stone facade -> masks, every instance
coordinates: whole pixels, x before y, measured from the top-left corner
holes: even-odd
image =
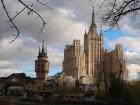
[[[93,75],[91,76],[94,76],[95,78],[97,77],[98,65],[101,60],[103,49],[103,36],[102,34],[100,35],[97,34],[97,27],[95,23],[95,17],[94,12],[93,10],[92,18],[92,22],[90,27],[88,33],[85,32],[84,39],[84,49],[85,57],[86,73],[89,76]]]
[[[101,82],[103,82],[104,74],[105,73],[107,74],[105,75],[114,74],[117,76],[119,76],[124,79],[127,79],[128,73],[125,67],[125,62],[122,45],[121,44],[117,44],[115,47],[115,50],[109,51],[105,49],[104,48],[104,43],[102,30],[99,36],[97,32],[97,27],[95,22],[95,18],[94,9],[93,10],[92,17],[92,21],[90,26],[88,32],[85,31],[84,38],[84,52],[81,51],[80,42],[79,40],[74,40],[73,45],[67,45],[64,51],[63,71],[66,75],[73,76],[77,79],[79,80],[82,77],[88,77],[92,76],[94,79],[94,86],[100,83]]]
[[[84,76],[87,74],[83,71],[85,71],[85,55],[86,54],[82,53],[81,52],[80,40],[74,40],[72,45],[66,45],[66,47],[64,51],[64,56],[63,67],[63,71],[66,75],[76,77],[74,78],[79,79],[79,77]]]
[[[121,44],[118,44],[116,45],[114,50],[110,51],[106,49],[105,48],[104,55],[104,62],[102,62],[105,70],[107,72],[105,73],[109,75],[113,74],[117,76],[120,76],[122,79],[127,80],[128,74],[128,70],[126,68],[126,61],[125,63],[123,48]]]
[[[104,68],[105,66],[105,71],[108,71],[108,73],[111,73],[119,75],[121,73],[121,69],[124,67],[121,68],[121,66],[124,66],[125,60],[124,62],[123,56],[123,52],[122,45],[118,45],[120,44],[116,45],[115,50],[111,51],[105,50],[104,55],[104,66],[105,64]]]
[[[49,71],[49,63],[47,53],[47,47],[45,50],[44,44],[44,40],[43,42],[42,49],[39,48],[39,51],[38,58],[35,62],[35,66],[36,78],[36,87],[35,85],[36,89],[34,90],[43,90],[45,85],[45,81],[47,80]]]

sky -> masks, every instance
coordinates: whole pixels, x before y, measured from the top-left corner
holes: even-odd
[[[79,39],[81,42],[81,46],[83,46],[83,39],[85,28],[87,31],[91,23],[92,5],[94,5],[96,18],[96,22],[98,29],[98,33],[100,33],[100,21],[99,10],[100,0],[95,0],[92,2],[89,0],[47,0],[48,5],[55,10],[52,10],[35,2],[34,2],[33,8],[40,13],[43,17],[47,24],[45,28],[41,34],[38,34],[40,30],[41,25],[41,21],[38,19],[34,19],[37,17],[34,15],[26,15],[26,10],[25,13],[18,16],[15,22],[20,28],[21,34],[19,38],[13,43],[9,43],[13,38],[12,34],[16,32],[10,28],[10,24],[6,22],[8,20],[4,11],[1,4],[0,5],[0,63],[0,76],[7,76],[13,73],[17,73],[22,72],[26,73],[26,75],[30,76],[35,77],[34,62],[37,58],[38,52],[38,47],[42,45],[42,40],[45,40],[45,44],[48,50],[48,57],[50,64],[49,75],[53,75],[57,73],[62,71],[63,52],[66,44],[72,44],[73,39]],[[135,19],[129,18],[131,17],[126,17],[121,21],[119,25],[119,29],[115,28],[111,30],[106,32],[107,26],[103,27],[104,39],[104,44],[105,48],[114,49],[115,44],[119,43],[123,44],[125,59],[126,57],[127,67],[129,70],[129,79],[137,79],[137,72],[140,72],[140,37],[139,33],[140,23],[140,19],[138,15]],[[5,0],[6,6],[11,16],[15,16],[16,12],[23,8],[16,0]],[[30,4],[32,2],[26,2]],[[28,0],[24,0],[25,2]],[[33,1],[35,0],[30,0]]]

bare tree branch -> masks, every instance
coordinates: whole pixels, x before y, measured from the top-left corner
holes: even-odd
[[[122,1],[118,0],[103,0],[100,6],[100,11],[104,11],[104,15],[103,13],[101,17],[103,25],[107,24],[112,27],[117,26],[118,28],[118,24],[121,19],[128,15],[135,14],[133,15],[134,17],[138,14],[137,13],[140,9],[140,0],[120,0]],[[104,8],[105,10],[105,11],[103,10]]]
[[[47,3],[43,3],[39,0],[36,0],[39,4],[43,5],[52,10],[55,10],[46,4],[49,4],[46,2]]]
[[[4,1],[5,0],[1,0],[2,5],[7,17],[8,17],[8,21],[7,22],[11,23],[10,27],[15,30],[16,30],[17,33],[15,35],[11,35],[14,36],[14,39],[9,42],[10,43],[14,42],[19,36],[20,34],[20,30],[19,26],[15,23],[16,18],[21,14],[24,13],[25,10],[27,10],[27,15],[34,15],[38,16],[34,19],[40,19],[42,23],[42,26],[41,26],[39,34],[42,33],[43,29],[44,29],[46,24],[47,24],[44,19],[37,11],[33,9],[33,4],[29,5],[22,0],[17,0],[19,4],[21,4],[23,7],[24,8],[19,11],[15,13],[17,14],[15,16],[11,16],[9,12],[8,11],[8,7],[6,7],[6,5]],[[45,6],[50,9],[53,10],[53,8],[49,7],[47,4],[47,3],[48,2],[44,3],[43,2],[39,0],[35,0],[36,2],[40,4]]]
[[[9,43],[13,42],[19,37],[20,33],[18,26],[13,22],[13,20],[9,14],[3,0],[1,0],[2,6],[3,4],[3,9],[4,9],[6,14],[9,19],[9,20],[13,26],[10,28],[14,28],[17,32],[17,34],[16,35],[12,35],[16,37],[11,41]]]
[[[42,28],[41,26],[39,34],[42,32],[46,24],[46,23],[42,16],[37,12],[33,9],[31,8],[21,0],[17,0],[30,11],[28,12],[29,13],[27,14],[34,13],[38,16],[37,17],[41,19],[42,23]]]

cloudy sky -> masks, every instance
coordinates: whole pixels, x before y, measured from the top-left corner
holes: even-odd
[[[41,26],[41,22],[39,19],[35,19],[35,15],[27,16],[25,10],[25,14],[21,14],[15,21],[18,25],[20,27],[21,35],[14,43],[7,43],[14,38],[10,35],[14,34],[14,30],[10,30],[10,25],[6,22],[7,18],[1,4],[0,7],[0,63],[0,76],[5,76],[9,75],[14,72],[25,72],[29,76],[35,77],[34,66],[34,61],[36,60],[38,52],[38,48],[41,44],[42,40],[45,40],[45,44],[47,45],[48,51],[48,55],[50,63],[50,71],[49,75],[53,75],[58,72],[62,71],[63,51],[66,44],[71,44],[74,39],[81,39],[81,47],[83,44],[83,37],[85,29],[88,30],[91,22],[92,6],[93,3],[95,7],[96,21],[98,28],[98,32],[100,32],[100,24],[99,11],[98,7],[100,3],[99,0],[92,2],[89,0],[47,0],[49,6],[53,8],[54,10],[49,9],[44,6],[40,6],[39,4],[34,2],[34,9],[40,13],[47,22],[47,25],[43,31],[40,35],[38,33]],[[127,60],[127,66],[129,69],[129,77],[134,80],[137,76],[136,73],[140,71],[140,36],[139,34],[140,22],[138,17],[135,18],[135,20],[127,17],[120,22],[120,29],[113,29],[104,33],[104,41],[105,48],[113,49],[116,43],[122,43],[124,47],[126,60]],[[8,8],[9,13],[13,16],[18,11],[23,8],[16,0],[5,0],[6,5]],[[107,28],[103,28],[104,32]],[[28,0],[23,0],[26,1]]]

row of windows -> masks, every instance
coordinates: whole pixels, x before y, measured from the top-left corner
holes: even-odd
[[[91,40],[97,41],[101,41],[101,39],[99,38],[91,38]]]

